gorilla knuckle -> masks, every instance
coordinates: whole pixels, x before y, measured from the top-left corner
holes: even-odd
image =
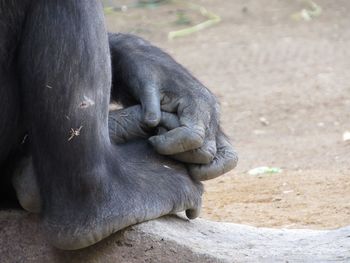
[[[203,164],[209,164],[214,160],[215,154],[212,153],[208,151],[201,151],[201,159]]]
[[[199,150],[203,160],[205,164],[210,164],[214,159],[216,154],[216,150],[215,141],[214,143],[207,145]]]
[[[203,128],[201,127],[193,127],[192,129],[188,128],[186,134],[187,132],[187,137],[186,135],[187,140],[186,140],[189,145],[190,145],[192,149],[195,149],[200,147],[203,145],[205,136],[205,132]]]
[[[210,164],[202,165],[190,165],[190,175],[196,180],[201,181],[210,180],[220,176],[230,171],[236,167],[238,162],[238,155],[233,149],[227,148],[225,150],[221,149],[217,155],[214,159]]]
[[[237,166],[239,158],[238,159],[238,154],[233,150],[228,150],[230,151],[226,151],[224,157],[224,173],[225,173],[233,169]]]
[[[216,178],[217,177],[222,174],[218,171],[218,170],[216,166],[210,165],[191,165],[189,172],[192,177],[193,178],[198,181],[204,181]]]

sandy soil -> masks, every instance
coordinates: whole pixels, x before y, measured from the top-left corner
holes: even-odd
[[[126,12],[117,12],[107,15],[109,29],[113,31],[131,32],[142,36],[169,52],[217,95],[222,105],[222,125],[235,144],[240,156],[240,162],[236,170],[219,178],[205,183],[206,187],[202,217],[217,220],[248,224],[259,226],[299,228],[334,228],[350,224],[350,144],[342,140],[343,131],[350,130],[350,17],[350,1],[315,0],[323,9],[322,15],[309,22],[292,20],[291,15],[308,6],[304,2],[295,0],[237,0],[223,1],[197,0],[192,2],[202,5],[223,18],[220,24],[190,36],[171,41],[167,41],[167,32],[184,27],[175,24],[179,10],[187,10],[185,6],[178,4],[167,4],[154,9],[131,8]],[[254,176],[247,174],[247,170],[260,166],[275,166],[283,168],[282,174]],[[204,20],[196,12],[185,11],[185,15],[194,23]],[[132,1],[118,1],[127,4]]]

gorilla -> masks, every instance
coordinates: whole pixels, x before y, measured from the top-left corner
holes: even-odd
[[[195,78],[168,55],[141,38],[125,34],[107,34],[102,7],[99,0],[0,0],[0,170],[0,183],[12,180],[19,201],[26,210],[33,212],[39,212],[43,228],[51,244],[58,248],[70,250],[84,248],[97,242],[117,231],[130,225],[185,210],[187,217],[191,219],[198,216],[201,204],[202,186],[200,181],[214,178],[234,168],[237,162],[237,155],[219,125],[219,107],[215,97]],[[119,102],[124,108],[109,112],[110,101]]]

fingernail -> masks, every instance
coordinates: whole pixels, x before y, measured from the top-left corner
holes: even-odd
[[[145,117],[145,121],[146,121],[148,125],[153,126],[153,127],[158,125],[159,121],[159,119],[157,115],[158,114],[152,113],[147,113]]]

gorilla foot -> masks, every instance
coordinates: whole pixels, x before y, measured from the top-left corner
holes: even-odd
[[[83,194],[81,190],[77,193],[71,193],[68,198],[64,192],[56,190],[54,195],[44,196],[43,200],[44,204],[42,213],[44,228],[51,243],[57,248],[71,250],[83,248],[91,245],[128,226],[165,215],[182,211],[186,211],[187,217],[191,219],[196,218],[199,214],[201,204],[202,186],[199,182],[194,182],[189,176],[184,166],[170,159],[155,153],[145,140],[121,145],[116,149],[117,153],[112,153],[112,156],[119,156],[118,162],[114,157],[106,161],[107,165],[94,169],[94,183],[89,182],[84,186],[77,186],[84,189]],[[19,198],[25,198],[20,202],[23,204],[35,200],[40,203],[40,199],[32,197],[40,194],[35,190],[29,195],[24,195],[18,192],[23,191],[23,187],[16,187],[17,191]],[[27,172],[26,184],[30,185],[31,178]],[[18,186],[21,178],[25,182],[24,177],[16,179]],[[27,206],[23,207],[28,210],[33,210]],[[46,195],[44,191],[41,191],[42,195]],[[62,186],[56,186],[57,190]]]

